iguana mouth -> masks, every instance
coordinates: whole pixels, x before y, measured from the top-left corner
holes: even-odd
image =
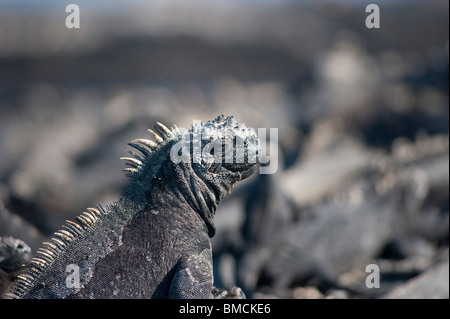
[[[247,178],[252,175],[257,165],[258,164],[234,164],[230,165],[219,163],[212,163],[208,170],[211,173],[218,174],[222,168],[226,169],[234,173],[239,173],[240,175],[239,181]]]

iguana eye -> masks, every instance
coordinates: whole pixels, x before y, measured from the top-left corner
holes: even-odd
[[[212,173],[217,174],[219,173],[222,166],[222,164],[220,163],[213,163],[209,166],[208,171],[208,172]]]

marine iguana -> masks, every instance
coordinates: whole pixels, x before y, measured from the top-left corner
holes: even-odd
[[[260,150],[260,143],[254,130],[236,121],[234,117],[220,116],[211,122],[194,124],[190,130],[175,127],[170,129],[159,123],[154,130],[148,130],[155,139],[135,139],[129,145],[140,152],[128,151],[132,157],[122,157],[130,167],[123,169],[131,179],[131,183],[118,201],[105,208],[100,204],[95,208],[89,208],[74,221],[69,221],[37,253],[24,273],[19,276],[5,296],[11,298],[184,298],[245,297],[239,288],[219,289],[213,287],[212,258],[210,239],[215,234],[214,217],[218,204],[236,183],[250,176],[257,166]]]
[[[7,289],[11,282],[21,271],[24,267],[31,259],[31,248],[21,240],[14,238],[10,236],[4,236],[0,238],[0,294]]]

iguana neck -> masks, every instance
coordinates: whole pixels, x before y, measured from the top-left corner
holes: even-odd
[[[188,164],[173,164],[169,163],[170,169],[166,166],[150,178],[144,174],[135,179],[125,193],[121,201],[134,203],[146,210],[167,211],[165,208],[170,207],[172,212],[180,212],[188,215],[190,210],[203,220],[207,228],[209,237],[213,237],[215,233],[214,216],[218,205],[223,194],[206,183],[198,176],[192,168],[183,166]]]

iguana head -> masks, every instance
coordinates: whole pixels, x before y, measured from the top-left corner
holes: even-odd
[[[166,189],[182,196],[194,210],[198,212],[207,224],[210,236],[214,235],[213,217],[218,204],[223,197],[229,192],[236,183],[250,176],[257,167],[260,153],[260,143],[254,130],[237,121],[233,116],[228,117],[221,116],[206,123],[196,122],[190,130],[175,127],[170,129],[159,123],[154,130],[148,130],[153,136],[154,140],[144,139],[137,139],[128,144],[140,152],[140,154],[130,151],[134,158],[123,158],[131,167],[125,169],[133,179],[133,183],[138,184],[141,189],[146,188],[148,197],[157,192],[156,189]]]
[[[22,241],[9,236],[4,237],[0,237],[0,269],[1,269],[7,272],[12,272],[17,270],[21,268],[23,264],[29,262],[31,258],[31,248]]]
[[[216,119],[205,124],[199,123],[195,124],[174,147],[171,154],[173,160],[186,159],[186,162],[190,162],[199,177],[214,184],[219,177],[223,182],[227,181],[230,185],[224,186],[228,192],[235,183],[252,175],[257,165],[260,152],[260,143],[254,130],[246,127],[245,125],[237,122],[233,116],[229,117],[220,116]],[[192,145],[192,151],[189,156],[184,157],[183,155],[187,149],[183,149],[183,142],[185,146]]]

